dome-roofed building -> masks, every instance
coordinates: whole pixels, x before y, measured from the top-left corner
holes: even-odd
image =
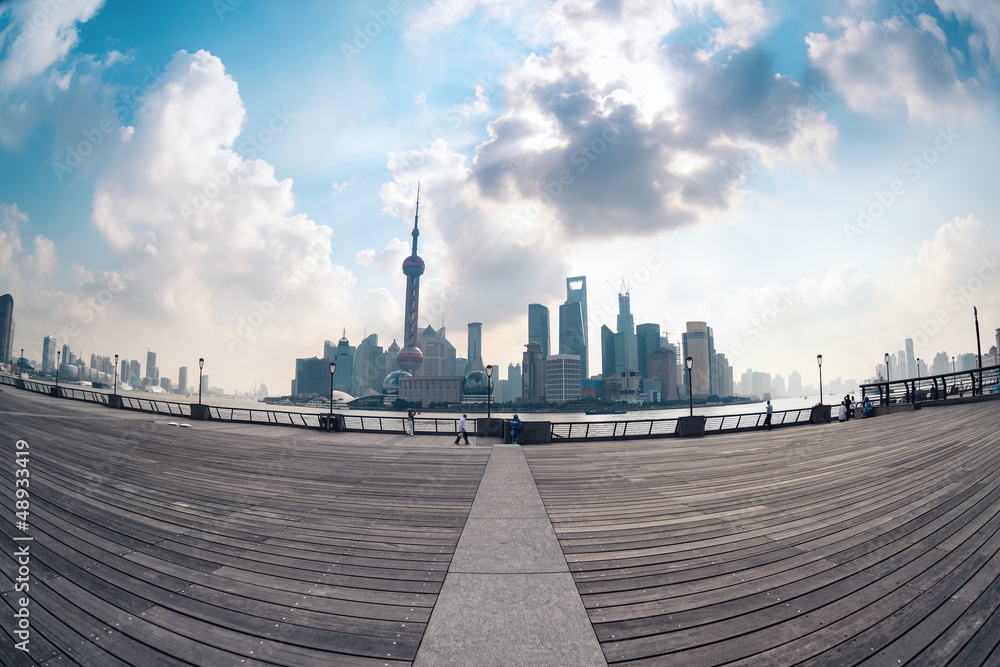
[[[481,397],[484,402],[489,392],[489,380],[485,372],[481,371],[472,371],[465,376],[462,387],[462,393],[464,397]]]
[[[405,377],[412,377],[411,374],[403,370],[396,370],[386,375],[383,381],[383,394],[388,395],[398,395],[400,386],[400,378]]]

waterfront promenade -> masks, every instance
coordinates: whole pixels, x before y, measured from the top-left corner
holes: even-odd
[[[0,394],[0,529],[2,545],[0,663],[7,665],[403,665],[562,665],[617,664],[686,665],[990,665],[1000,661],[1000,403],[992,402],[925,409],[868,420],[685,439],[579,442],[521,448],[473,438],[471,446],[454,446],[454,436],[343,433],[179,419],[57,399],[4,387]],[[19,467],[29,471],[27,527],[18,529],[14,500]],[[29,599],[28,654],[14,648],[21,597]],[[28,591],[17,592],[18,550],[28,543]],[[15,457],[17,440],[27,442],[24,466]]]

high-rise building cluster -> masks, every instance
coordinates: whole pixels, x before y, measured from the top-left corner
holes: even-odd
[[[884,357],[875,367],[875,374],[869,381],[892,381],[927,377],[957,372],[977,370],[980,366],[980,352],[982,356],[982,368],[1000,364],[1000,329],[996,329],[996,342],[988,349],[977,352],[966,352],[950,356],[946,351],[940,351],[926,357],[916,357],[913,338],[904,339],[903,349],[893,352],[887,352],[888,360]]]
[[[406,279],[404,308],[403,347],[395,339],[384,351],[375,334],[368,335],[357,347],[351,346],[345,331],[337,344],[326,340],[323,357],[297,358],[291,394],[300,397],[332,397],[335,390],[353,397],[369,397],[384,404],[399,399],[426,405],[432,403],[485,402],[491,391],[494,401],[501,391],[509,392],[510,379],[503,381],[487,374],[494,369],[483,364],[482,322],[469,322],[467,330],[467,358],[458,358],[455,346],[447,339],[445,326],[435,330],[430,324],[422,330],[418,328],[420,278],[426,268],[423,260],[417,253],[419,230],[419,187],[410,253],[403,261],[402,270]]]
[[[680,346],[672,343],[657,323],[635,324],[629,291],[623,287],[618,294],[618,311],[614,329],[602,322],[600,328],[600,372],[592,376],[588,372],[589,346],[586,276],[575,276],[566,279],[567,299],[559,308],[558,333],[558,355],[549,349],[549,309],[538,303],[528,305],[528,340],[522,360],[522,400],[526,402],[560,402],[580,398],[657,402],[680,399],[688,394],[689,386],[683,359],[693,357],[690,385],[695,397],[734,396],[733,371],[724,355],[715,351],[712,329],[703,322],[688,322]]]

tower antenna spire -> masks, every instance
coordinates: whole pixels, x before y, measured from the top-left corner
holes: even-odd
[[[419,204],[420,184],[418,181],[418,189],[416,203],[414,226],[412,233],[413,242],[412,243],[412,251],[411,256],[417,256],[417,239],[419,235],[418,225],[419,213]]]

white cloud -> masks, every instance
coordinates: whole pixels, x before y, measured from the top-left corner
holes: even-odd
[[[879,276],[870,275],[861,264],[854,262],[833,266],[820,281],[804,279],[795,283],[744,287],[733,293],[716,293],[709,297],[707,318],[715,329],[717,350],[725,353],[738,373],[748,367],[784,373],[795,368],[777,369],[774,360],[801,359],[800,373],[818,353],[824,354],[824,372],[849,377],[862,358],[870,376],[885,351],[896,352],[907,338],[914,339],[917,356],[930,359],[938,351],[949,350],[951,354],[969,351],[973,304],[978,306],[981,313],[1000,313],[1000,239],[980,220],[970,215],[941,225],[933,239],[923,244],[917,254]]]
[[[4,12],[9,16],[9,24],[0,35],[0,47],[3,57],[0,61],[0,92],[9,90],[41,74],[54,64],[65,58],[78,41],[78,24],[88,22],[104,4],[104,0],[28,0],[11,3]]]
[[[192,54],[178,52],[164,72],[162,85],[150,92],[136,115],[131,141],[117,146],[114,164],[97,178],[92,221],[134,273],[108,314],[150,348],[158,344],[196,356],[215,357],[214,384],[249,386],[255,378],[288,376],[295,356],[312,356],[321,350],[302,347],[302,341],[330,339],[332,323],[350,318],[355,278],[350,271],[331,262],[331,230],[296,212],[291,179],[277,180],[273,167],[262,159],[246,160],[232,149],[244,128],[246,114],[235,83],[219,59],[203,50]]]
[[[977,44],[985,52],[988,59],[994,69],[1000,69],[1000,3],[980,0],[937,0],[937,4],[944,15],[952,15],[961,21],[966,21],[972,24],[978,32],[970,36],[970,48]]]
[[[833,27],[842,29],[843,34],[836,38],[820,33],[811,33],[806,37],[809,58],[813,65],[827,76],[833,88],[843,95],[853,109],[868,113],[887,113],[903,107],[910,121],[945,124],[973,121],[977,115],[977,84],[975,80],[962,81],[958,78],[954,52],[949,50],[944,33],[933,18],[923,14],[918,16],[917,25],[912,25],[902,17],[894,17],[875,22],[842,17],[830,23]]]

